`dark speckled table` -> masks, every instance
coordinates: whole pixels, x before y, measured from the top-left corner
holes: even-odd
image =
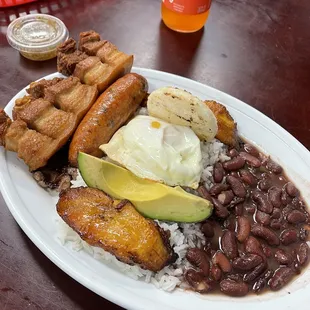
[[[135,54],[135,66],[158,69],[191,78],[219,89],[240,99],[266,114],[285,128],[310,150],[310,0],[258,0],[214,0],[209,20],[205,29],[196,33],[187,35],[172,32],[163,25],[160,18],[160,0],[64,0],[62,1],[40,1],[19,7],[0,10],[0,106],[4,107],[16,93],[30,82],[55,71],[56,65],[55,60],[39,63],[26,60],[8,45],[5,35],[8,23],[15,18],[26,13],[50,13],[62,19],[66,24],[72,36],[77,37],[80,31],[95,29],[106,39],[115,43],[120,49]],[[7,208],[5,202],[0,197],[0,310],[21,309],[92,309],[121,309],[96,295],[73,280],[47,259],[32,243],[17,225]]]

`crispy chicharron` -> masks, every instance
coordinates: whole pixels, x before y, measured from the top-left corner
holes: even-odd
[[[84,187],[72,188],[61,192],[59,200],[57,204],[57,212],[68,225],[79,234],[82,239],[86,241],[89,245],[100,247],[114,255],[121,261],[130,264],[139,264],[141,267],[155,272],[161,270],[163,267],[172,262],[175,257],[169,243],[168,236],[153,221],[146,219],[140,215],[129,201],[125,200],[114,200],[103,192],[97,189]]]
[[[0,109],[0,142],[7,150],[17,152],[19,158],[23,159],[31,171],[33,171],[46,165],[48,161],[68,140],[71,137],[82,118],[90,108],[97,98],[98,92],[95,86],[82,85],[77,78],[71,77],[66,79],[53,80],[49,82],[45,81],[33,82],[28,90],[29,95],[17,100],[12,112],[14,121],[12,121],[4,111]]]
[[[118,50],[116,46],[105,40],[101,40],[99,34],[93,31],[87,31],[80,34],[78,49],[76,47],[76,42],[71,38],[58,47],[57,54],[57,68],[59,72],[65,75],[72,75],[79,78],[81,82],[90,85],[96,85],[99,91],[102,92],[115,81],[130,71],[133,63],[133,55],[128,55]]]

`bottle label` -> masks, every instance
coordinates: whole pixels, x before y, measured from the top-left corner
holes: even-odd
[[[210,9],[211,4],[212,0],[162,0],[163,3],[169,10],[182,14],[194,15],[203,13]]]

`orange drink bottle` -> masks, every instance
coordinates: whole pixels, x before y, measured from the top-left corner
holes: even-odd
[[[197,31],[203,27],[208,18],[211,4],[211,0],[162,0],[162,7],[161,9],[163,22],[164,22],[166,26],[173,30],[180,32],[184,32],[188,33]]]

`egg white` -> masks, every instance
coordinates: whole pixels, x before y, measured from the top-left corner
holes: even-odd
[[[188,127],[177,125],[173,125],[153,117],[139,115],[117,131],[109,142],[100,146],[100,149],[104,151],[110,159],[117,162],[138,176],[142,178],[158,181],[171,186],[185,186],[197,188],[203,168],[202,163],[202,157],[199,139],[192,129]]]

